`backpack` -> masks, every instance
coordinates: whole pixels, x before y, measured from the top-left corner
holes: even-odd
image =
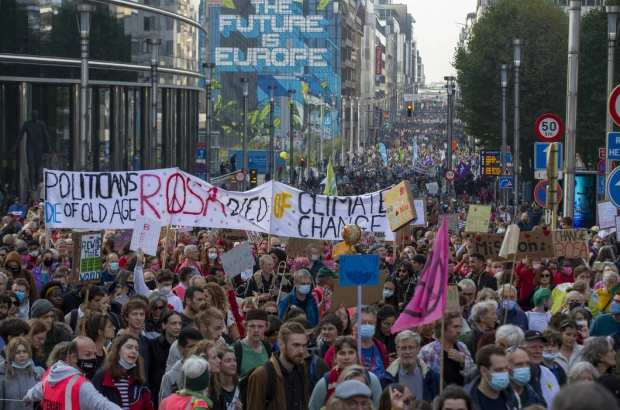
[[[237,364],[237,374],[241,377],[246,375],[240,375],[241,370],[243,355],[243,351],[241,341],[239,341],[235,343],[234,342],[233,347],[235,356]],[[268,343],[261,341],[263,348],[266,352],[268,357],[271,357],[272,350]],[[249,374],[251,372],[248,372],[248,376]]]
[[[269,360],[259,366],[250,371],[240,380],[239,385],[239,398],[243,404],[243,408],[247,410],[251,408],[247,406],[246,399],[247,395],[248,383],[250,376],[260,367],[264,366],[267,372],[267,384],[266,401],[265,408],[267,408],[271,402],[275,397],[276,393],[276,389],[277,377],[273,363]]]
[[[319,357],[315,354],[313,354],[311,363],[309,369],[309,378],[308,382],[309,386],[309,393],[313,392],[316,385],[318,381],[316,375],[316,367]],[[329,374],[329,372],[326,373]]]

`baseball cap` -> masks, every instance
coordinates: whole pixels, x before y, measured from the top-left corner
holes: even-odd
[[[359,381],[355,380],[347,380],[337,385],[335,391],[334,396],[340,399],[349,399],[353,397],[361,396],[368,397],[368,398],[372,397],[372,393],[369,387],[365,384]]]
[[[339,278],[339,275],[334,272],[326,267],[321,267],[317,273],[317,279],[321,279],[331,277],[337,279]]]
[[[534,330],[529,330],[525,332],[525,341],[531,341],[537,339],[541,339],[543,342],[547,342],[547,340],[540,331]]]

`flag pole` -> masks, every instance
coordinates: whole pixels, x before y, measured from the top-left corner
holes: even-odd
[[[439,386],[440,390],[439,392],[441,396],[443,391],[444,377],[444,343],[445,321],[445,311],[443,316],[442,314],[441,321],[441,338],[440,342],[441,346],[440,363],[440,382]]]
[[[512,267],[511,272],[509,284],[511,286],[514,279],[514,276],[516,264],[516,258],[517,254],[515,253],[513,257]],[[503,309],[505,310],[504,319],[504,324],[508,323],[507,322],[508,313],[509,309],[507,309],[508,305]],[[503,306],[503,300],[505,299],[501,300]],[[506,284],[502,285],[505,286],[505,285]],[[504,291],[505,293],[505,288]]]

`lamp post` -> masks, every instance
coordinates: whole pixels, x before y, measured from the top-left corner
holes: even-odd
[[[268,163],[269,169],[270,179],[274,179],[276,174],[275,170],[276,170],[274,155],[274,119],[275,97],[275,91],[277,86],[271,84],[268,88],[270,103],[270,129],[269,152],[269,159]]]
[[[159,60],[159,48],[162,42],[161,38],[148,38],[146,43],[150,46],[151,52],[151,57],[150,61],[151,67],[151,125],[150,154],[150,169],[157,169],[157,90],[158,80],[157,80]]]
[[[93,4],[81,3],[76,5],[77,18],[80,37],[81,59],[80,91],[79,112],[80,117],[79,124],[79,130],[80,134],[79,143],[79,170],[83,172],[87,170],[86,168],[88,155],[88,107],[87,109],[89,74],[88,60],[89,56],[89,38],[91,18],[94,8]]]
[[[361,145],[360,126],[360,122],[361,120],[360,113],[361,97],[357,97],[357,121],[356,125],[357,145],[357,154],[361,156]]]
[[[521,63],[521,48],[523,41],[519,39],[513,39],[514,57],[513,61],[515,78],[514,79],[514,139],[513,143],[514,147],[513,168],[514,184],[514,196],[513,215],[516,215],[519,204],[519,141],[520,127],[519,90],[519,70]]]
[[[620,11],[620,6],[616,5],[606,6],[605,9],[608,19],[608,53],[607,76],[607,95],[608,99],[614,87],[614,71],[615,45],[617,34],[617,18]],[[605,149],[605,187],[607,186],[607,182],[611,169],[611,163],[608,158],[607,154],[609,150],[608,139],[606,136]],[[613,132],[613,121],[606,104],[606,134]],[[605,200],[609,200],[609,191],[605,188]]]
[[[452,171],[452,159],[453,155],[452,148],[452,128],[453,124],[452,115],[452,99],[454,91],[455,76],[447,76],[443,78],[447,83],[447,146],[447,168]],[[451,183],[449,182],[447,183],[448,189],[448,197],[451,193]]]
[[[502,170],[507,167],[507,96],[508,72],[511,66],[504,64],[500,65],[501,75],[502,99],[502,143],[501,147],[502,157]],[[504,188],[502,195],[502,204],[506,207],[508,200],[508,190]]]
[[[304,165],[307,170],[306,178],[309,178],[310,174],[311,152],[312,135],[313,127],[313,121],[314,119],[312,115],[312,103],[311,103],[313,95],[312,93],[308,92],[308,99],[307,97],[308,104],[308,122],[307,143],[306,147],[307,151],[306,158],[306,162]],[[300,175],[300,181],[303,180],[303,177],[305,170],[304,168],[301,168]]]
[[[324,130],[325,132],[324,125],[324,112],[325,98],[324,94],[320,94],[320,99],[321,103],[320,110],[320,120],[321,124],[320,137],[320,149],[319,160],[318,171],[319,173],[324,170],[324,137],[325,139]]]
[[[289,162],[289,182],[292,187],[293,185],[293,175],[294,163],[293,159],[294,149],[294,126],[293,122],[294,118],[293,110],[294,104],[294,98],[296,91],[294,90],[288,90],[289,98],[289,114],[290,118],[289,131],[289,149],[290,153]]]
[[[346,109],[346,96],[342,95],[344,96],[341,96],[342,116],[342,124],[341,145],[341,164],[344,165],[344,146],[346,127],[345,129]]]
[[[336,157],[335,154],[335,132],[334,128],[335,122],[334,110],[336,107],[336,101],[337,103],[336,97],[333,93],[330,97],[331,101],[330,113],[331,125],[331,135],[332,157],[332,166],[334,166]]]
[[[215,63],[205,63],[203,64],[205,76],[206,98],[206,164],[207,168],[206,175],[206,181],[210,183],[211,165],[211,132],[212,110],[212,83],[211,85],[213,69],[215,68]]]
[[[245,191],[247,187],[247,179],[249,178],[248,165],[248,138],[249,140],[247,118],[248,108],[249,82],[249,78],[241,78],[242,83],[243,101],[243,142],[243,171],[245,175],[245,179],[243,183],[243,191]]]

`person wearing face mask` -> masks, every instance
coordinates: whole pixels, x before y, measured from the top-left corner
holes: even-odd
[[[517,291],[515,287],[506,283],[499,289],[498,293],[501,301],[501,305],[497,312],[501,324],[511,324],[519,326],[524,331],[528,330],[528,319],[524,312],[518,307],[517,300]],[[506,317],[506,312],[508,313]]]
[[[552,304],[551,296],[551,292],[549,289],[541,288],[535,292],[533,299],[535,307],[530,311],[525,313],[528,319],[528,329],[532,330],[543,331],[548,327],[548,323],[552,315],[549,311]]]
[[[518,408],[518,398],[514,390],[510,385],[510,379],[508,371],[508,363],[504,349],[495,345],[488,345],[481,348],[476,355],[476,361],[480,374],[472,382],[465,386],[465,390],[470,396],[475,408],[487,410],[502,410]]]
[[[123,408],[113,403],[95,389],[92,383],[82,373],[94,365],[96,348],[94,342],[86,337],[77,337],[62,351],[63,355],[62,359],[58,361],[46,372],[41,381],[31,388],[23,398],[23,403],[27,406],[35,402],[42,402],[42,408],[56,408],[61,409],[70,408],[85,410],[122,410]],[[68,399],[72,403],[67,403]]]
[[[315,279],[319,271],[325,264],[319,259],[321,255],[319,250],[316,246],[311,244],[305,248],[305,255],[309,262],[309,265],[307,269],[311,272],[313,279]]]
[[[57,266],[58,266],[55,262],[54,254],[51,250],[47,250],[43,252],[41,263],[32,270],[33,275],[36,283],[38,292],[40,292],[44,285],[50,281],[51,276],[54,272]]]
[[[14,280],[20,278],[24,279],[28,282],[29,286],[29,297],[34,300],[38,299],[38,290],[34,277],[31,272],[27,270],[22,268],[22,259],[20,254],[14,251],[9,253],[5,259],[4,266],[12,275]]]
[[[158,271],[156,276],[157,290],[153,291],[149,289],[144,280],[143,264],[144,260],[144,254],[140,248],[136,253],[136,266],[134,270],[134,281],[136,293],[148,297],[153,292],[158,292],[168,298],[168,306],[171,306],[176,312],[183,312],[183,305],[180,298],[172,292],[172,284],[174,280],[174,274],[168,270],[162,270]]]
[[[567,375],[563,368],[557,363],[554,361],[560,356],[560,351],[563,341],[561,333],[554,329],[548,328],[543,331],[542,335],[546,340],[546,342],[543,346],[543,355],[541,364],[550,370],[553,374],[561,387],[568,383]]]
[[[317,326],[320,318],[316,299],[310,295],[312,280],[312,276],[309,270],[303,268],[294,273],[294,288],[292,292],[281,299],[278,305],[279,317],[281,321],[291,305],[295,306],[306,312],[306,318],[310,323],[313,328]]]
[[[154,410],[150,391],[145,387],[146,381],[142,368],[139,347],[139,341],[135,336],[125,333],[116,339],[107,357],[103,368],[98,371],[93,379],[93,386],[113,403],[124,409],[135,410]]]
[[[120,268],[119,265],[119,256],[115,253],[110,253],[107,257],[106,263],[104,264],[104,268],[101,275],[103,281],[106,285],[115,281],[115,280]]]
[[[507,349],[508,372],[510,380],[510,384],[517,396],[520,404],[519,408],[524,408],[528,406],[544,404],[533,388],[529,385],[531,378],[530,360],[528,355],[522,347],[516,346],[512,346]]]
[[[610,309],[610,314],[601,314],[595,319],[590,328],[590,336],[609,336],[619,331],[620,331],[620,291],[617,291],[613,297]]]
[[[519,291],[519,295],[523,296],[527,295],[531,292],[534,287],[534,281],[536,272],[540,269],[541,265],[540,259],[529,259],[529,257],[526,257],[515,267],[514,272],[518,278],[516,285]],[[525,306],[524,308],[530,309],[530,306]]]
[[[573,275],[573,271],[572,262],[568,259],[565,258],[557,262],[561,264],[558,267],[558,271],[554,275],[554,282],[556,286],[565,283],[575,283],[575,278]]]
[[[318,271],[316,276],[317,286],[313,289],[312,294],[316,300],[317,304],[318,304],[319,316],[322,317],[325,311],[330,309],[333,289],[335,282],[340,276],[324,266]]]
[[[2,409],[11,410],[34,409],[33,405],[24,407],[21,400],[30,388],[34,387],[42,378],[45,372],[43,368],[34,365],[31,355],[31,346],[25,337],[14,337],[4,349],[6,356],[6,361],[0,363],[0,400],[2,400]]]

